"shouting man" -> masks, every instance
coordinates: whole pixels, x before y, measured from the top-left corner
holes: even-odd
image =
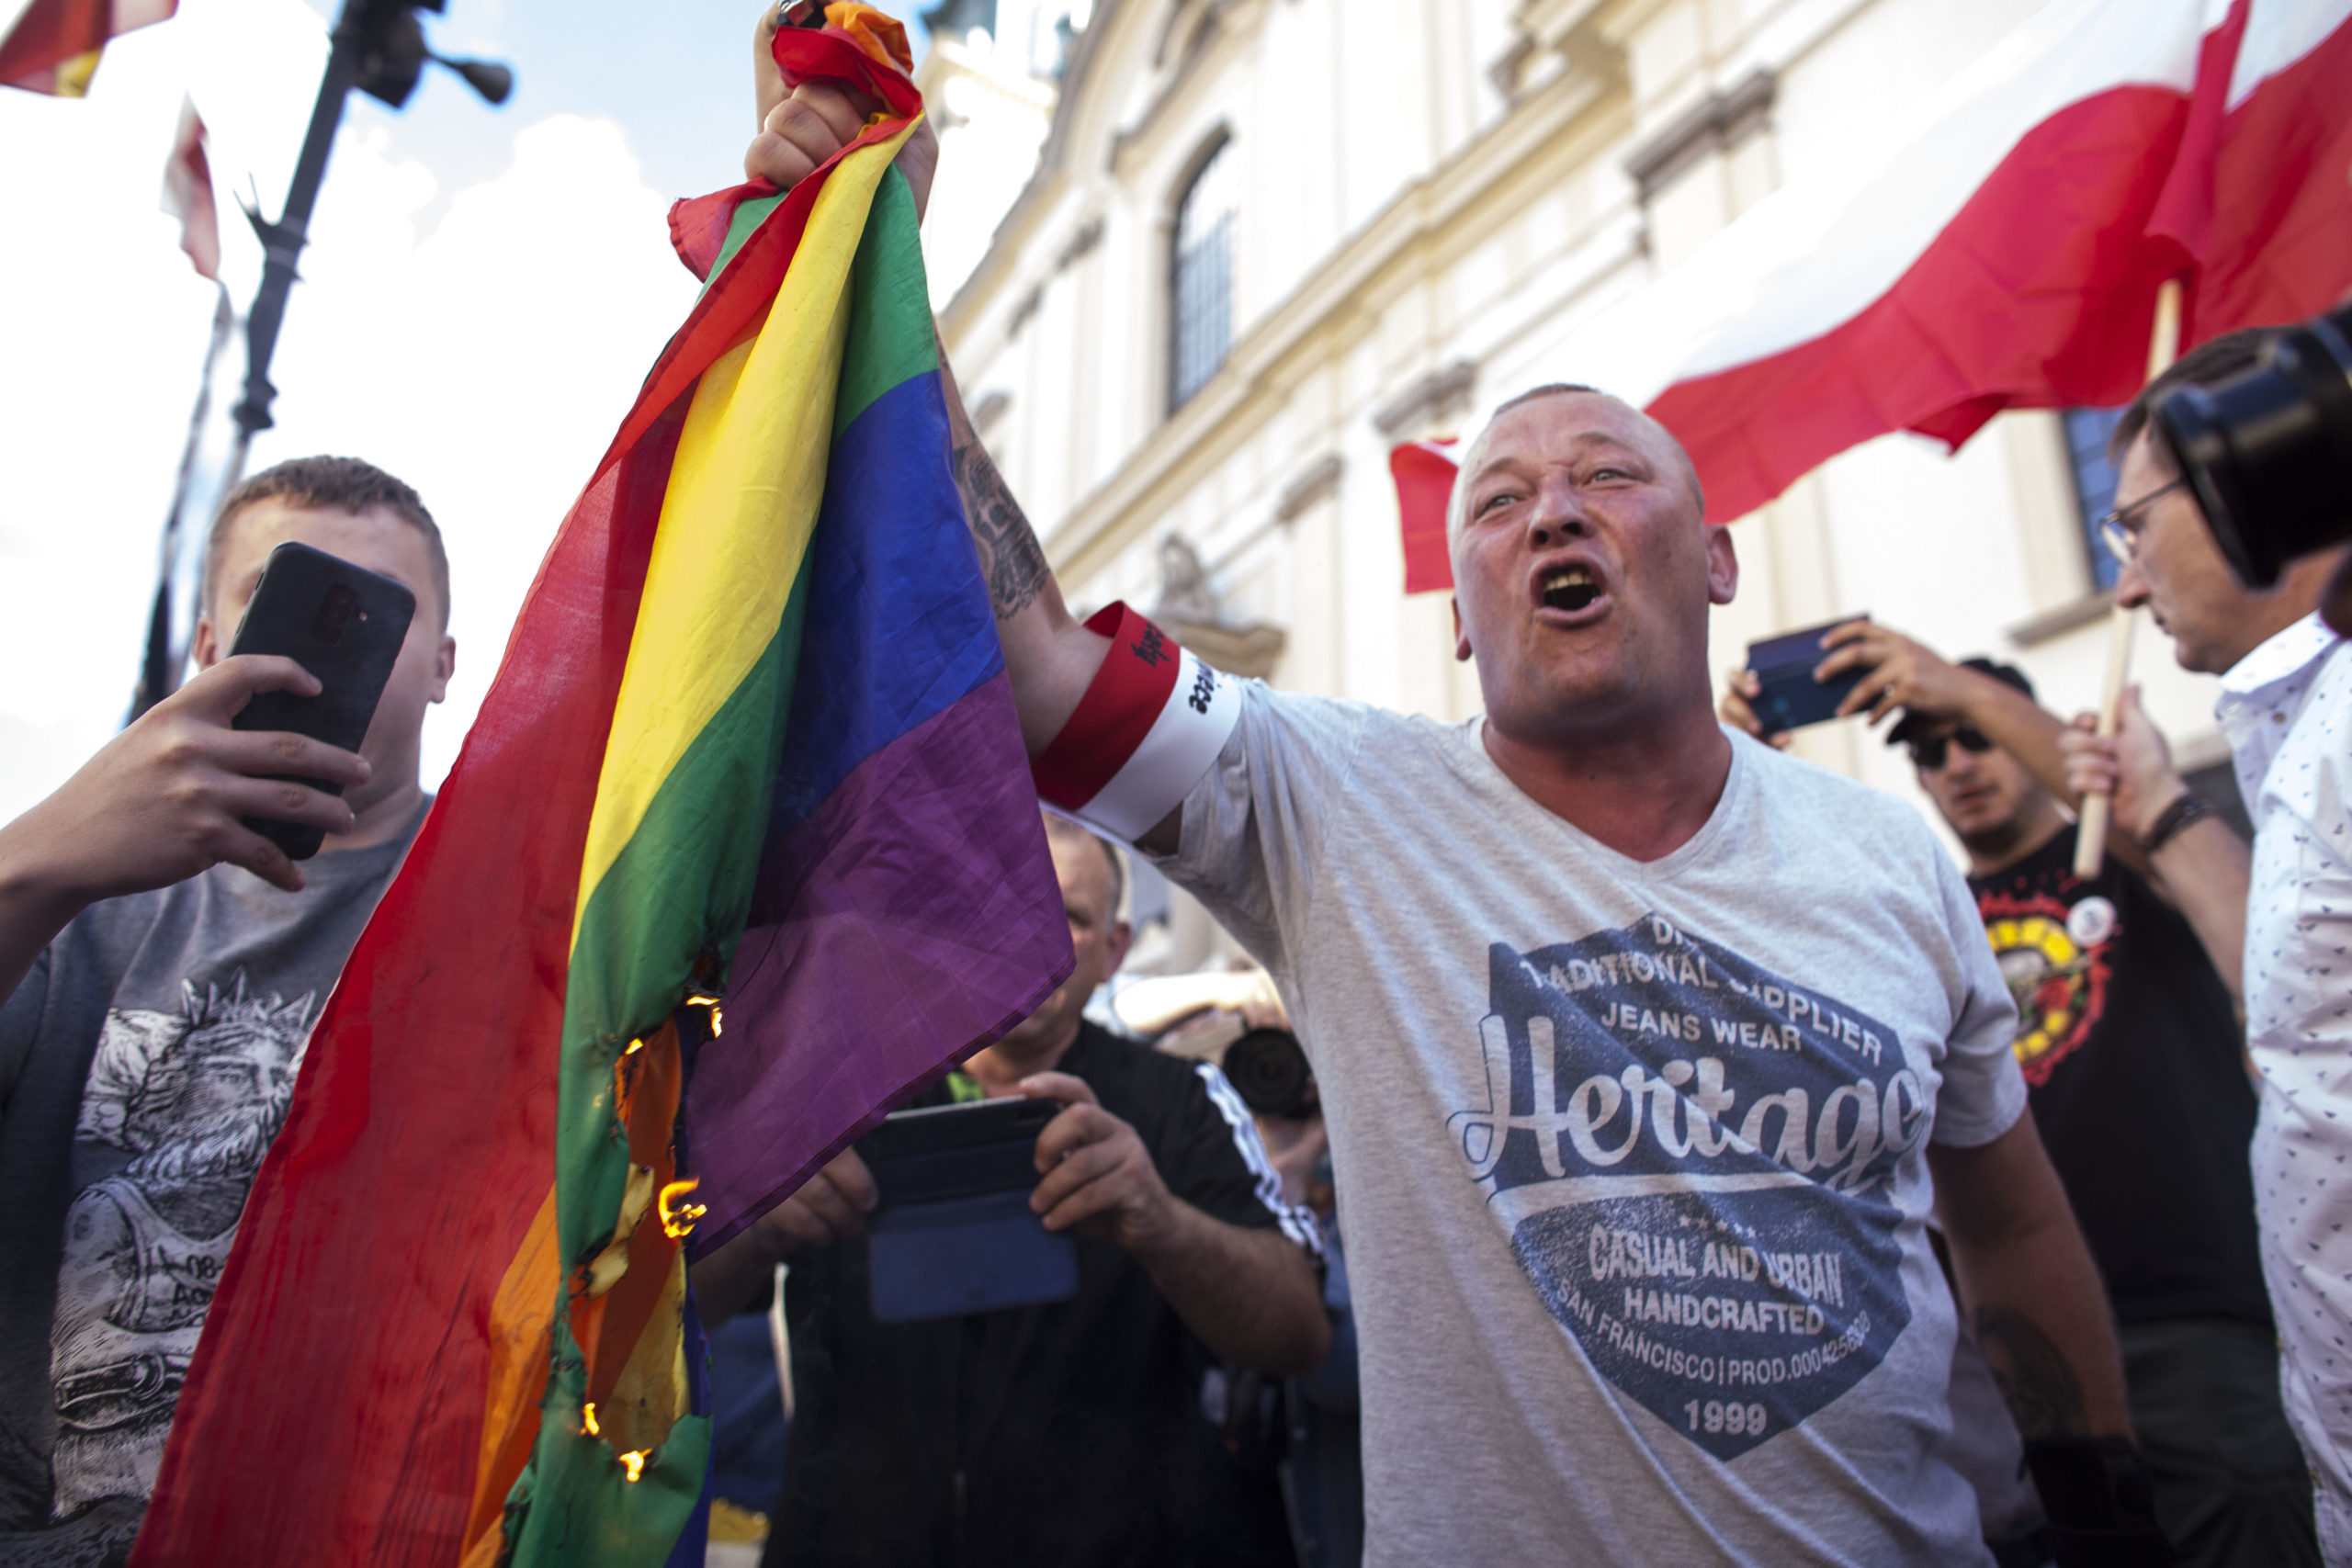
[[[1454,727],[1221,678],[1122,604],[1081,626],[1068,613],[1039,546],[950,393],[955,472],[980,548],[1041,792],[1146,850],[1266,964],[1313,1055],[1346,1213],[1361,1349],[1368,1562],[1983,1562],[1972,1491],[1940,1459],[1955,1311],[1925,1232],[1938,1207],[1979,1333],[2007,1349],[2019,1419],[2076,1495],[2052,1512],[2150,1539],[2144,1507],[2119,1521],[2109,1474],[2135,1466],[2106,1300],[2031,1122],[2010,1044],[2015,1013],[1963,880],[1910,807],[1727,732],[1713,716],[1705,653],[1710,606],[1733,598],[1738,565],[1678,444],[1642,412],[1587,388],[1552,386],[1510,401],[1467,450],[1449,521],[1460,658],[1476,659],[1487,715]],[[749,168],[787,185],[854,135],[864,107],[821,84],[786,89],[770,73]],[[922,203],[933,162],[927,146],[901,162]]]

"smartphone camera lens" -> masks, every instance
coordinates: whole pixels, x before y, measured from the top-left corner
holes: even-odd
[[[328,589],[311,629],[312,639],[329,646],[338,643],[345,626],[357,606],[357,597],[354,590],[343,584],[334,584]]]

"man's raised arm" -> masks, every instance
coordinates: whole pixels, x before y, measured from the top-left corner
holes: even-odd
[[[942,383],[950,425],[954,479],[966,510],[1004,649],[1011,685],[1027,750],[1035,759],[1063,731],[1103,665],[1112,639],[1076,622],[1066,606],[1039,542],[970,424],[942,343]],[[754,31],[754,81],[758,130],[744,156],[745,173],[788,189],[858,136],[873,106],[832,82],[785,83],[773,57],[774,8],[766,7]],[[919,216],[925,211],[939,150],[927,118],[899,152],[896,164],[910,183]],[[1181,807],[1138,838],[1147,849],[1168,853],[1177,847]]]
[[[1110,639],[1080,625],[1069,613],[1037,538],[970,423],[942,344],[942,382],[950,423],[953,475],[964,505],[1002,642],[1026,748],[1033,758],[1045,750],[1074,712],[1109,649]]]

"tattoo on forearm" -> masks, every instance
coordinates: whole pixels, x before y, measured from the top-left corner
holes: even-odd
[[[2088,1434],[2089,1425],[2082,1387],[2064,1352],[2029,1315],[2014,1307],[1986,1306],[1975,1313],[1975,1327],[1983,1352],[2023,1438],[2029,1439]]]
[[[1010,620],[1032,604],[1051,577],[1050,569],[1034,532],[977,436],[954,448],[953,471],[988,583],[995,619]]]

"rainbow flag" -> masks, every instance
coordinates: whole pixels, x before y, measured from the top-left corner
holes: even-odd
[[[1023,1018],[1069,971],[1069,940],[989,607],[947,465],[947,429],[911,195],[890,162],[921,109],[912,87],[838,28],[779,35],[778,56],[797,76],[843,76],[890,107],[849,150],[790,193],[731,205],[723,262],[550,548],[477,726],[312,1036],[287,1124],[257,1179],[189,1374],[134,1562],[655,1565],[698,1557],[709,1431],[685,1261],[752,1222],[907,1090]]]

